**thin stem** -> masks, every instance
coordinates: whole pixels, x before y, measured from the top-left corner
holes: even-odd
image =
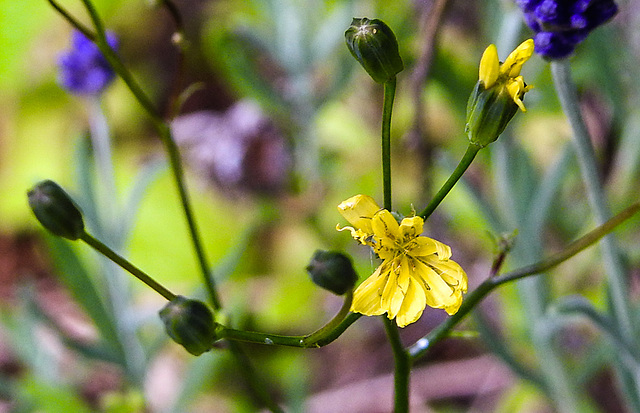
[[[383,320],[388,339],[391,345],[394,357],[394,362],[395,366],[394,373],[394,413],[404,413],[409,411],[409,385],[411,361],[409,354],[404,348],[400,339],[397,326],[392,321],[385,316],[381,316]]]
[[[95,34],[91,30],[81,23],[76,19],[65,9],[54,0],[48,0],[51,6],[59,13],[77,30],[84,34],[89,40],[95,41]]]
[[[80,239],[108,258],[133,275],[148,286],[168,300],[171,301],[176,298],[176,295],[157,282],[151,277],[107,246],[89,234],[85,232]]]
[[[173,139],[169,127],[161,117],[151,101],[142,90],[113,50],[108,46],[103,24],[90,0],[82,0],[88,10],[97,32],[96,43],[111,66],[127,85],[138,101],[149,115],[168,154],[172,171],[174,177],[194,248],[212,305],[215,310],[220,310],[221,304],[216,290],[215,283],[210,273],[209,267],[199,234],[193,213],[191,203],[185,186],[184,173],[177,145]]]
[[[340,310],[330,321],[321,328],[315,332],[304,336],[288,336],[257,332],[253,332],[233,329],[220,325],[216,332],[217,338],[255,343],[259,344],[274,345],[308,348],[315,348],[323,346],[333,341],[343,333],[349,325],[351,325],[358,317],[354,317],[353,313],[349,314],[353,293],[348,293]]]
[[[422,357],[431,347],[435,343],[446,337],[453,328],[486,296],[494,289],[503,284],[544,272],[567,260],[593,244],[609,233],[616,227],[640,211],[640,203],[634,203],[602,225],[598,227],[572,243],[560,252],[534,264],[520,268],[502,275],[487,279],[466,297],[457,313],[448,318],[441,324],[409,348],[409,354],[412,360]]]
[[[465,152],[457,167],[432,200],[427,206],[419,215],[425,220],[429,217],[459,180],[470,165],[481,148],[481,147],[470,143]]]
[[[384,97],[382,123],[382,158],[383,180],[383,190],[384,208],[390,211],[392,207],[391,174],[391,155],[390,151],[391,141],[390,135],[391,133],[391,123],[392,111],[396,88],[396,77],[394,76],[384,84]]]
[[[353,299],[353,290],[349,290],[345,295],[345,298],[340,310],[331,320],[318,330],[306,336],[303,340],[304,344],[308,346],[317,346],[317,342],[322,340],[326,337],[342,323],[349,313]]]
[[[569,121],[573,132],[572,136],[588,198],[595,217],[598,224],[605,222],[611,214],[608,205],[604,189],[598,171],[599,170],[594,149],[591,143],[591,139],[580,110],[579,100],[575,85],[572,79],[569,60],[551,61],[551,69],[557,93],[563,109]],[[612,235],[603,238],[601,242],[604,263],[604,267],[608,273],[612,308],[615,319],[620,326],[621,333],[626,340],[634,338],[634,329],[630,312],[630,306],[627,294],[628,288],[625,273],[615,239]]]
[[[174,118],[180,111],[180,96],[185,69],[185,33],[183,20],[179,10],[175,4],[169,0],[162,0],[162,3],[172,18],[176,27],[172,40],[178,51],[176,66],[168,101],[167,110],[167,117],[170,119]]]

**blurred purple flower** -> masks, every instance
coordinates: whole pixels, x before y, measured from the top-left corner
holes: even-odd
[[[96,45],[82,33],[78,31],[72,31],[71,48],[60,55],[58,59],[59,73],[59,81],[62,87],[71,93],[79,95],[99,95],[115,77],[115,73]],[[107,41],[111,48],[117,50],[118,43],[115,33],[107,32]]]
[[[265,194],[280,193],[287,186],[291,165],[291,155],[283,134],[255,103],[241,100],[222,113],[207,111],[201,111],[179,116],[173,121],[171,126],[174,137],[189,165],[221,188],[232,192],[243,191]]]
[[[516,4],[523,10],[527,24],[536,34],[534,38],[536,52],[546,58],[551,59],[559,59],[569,56],[578,44],[583,41],[592,30],[608,21],[617,13],[618,7],[613,0],[516,0]]]

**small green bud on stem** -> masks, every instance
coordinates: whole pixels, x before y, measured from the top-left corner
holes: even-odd
[[[399,53],[397,40],[392,30],[385,23],[378,19],[371,20],[367,18],[353,18],[351,25],[345,32],[345,38],[347,46],[354,57],[363,67],[376,83],[385,83],[393,78],[398,73],[405,69]]]
[[[28,202],[33,212],[40,223],[49,231],[55,235],[74,240],[81,238],[85,231],[83,219],[81,211],[66,192],[57,184],[49,179],[38,183],[32,189],[28,191]]]
[[[309,264],[306,269],[310,275],[313,282],[320,287],[332,292],[337,295],[342,295],[353,288],[358,278],[350,258],[341,252],[317,250],[314,254]]]
[[[210,350],[216,340],[216,331],[217,323],[215,323],[211,310],[201,301],[186,298],[182,296],[177,296],[165,305],[159,313],[160,317],[164,324],[167,334],[177,343],[181,345],[191,354],[198,356],[205,352]]]

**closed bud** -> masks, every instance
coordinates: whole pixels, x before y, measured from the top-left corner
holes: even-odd
[[[497,140],[500,135],[517,112],[519,107],[508,94],[504,93],[498,88],[485,89],[482,82],[478,81],[469,99],[467,107],[467,120],[465,130],[471,143],[482,148]]]
[[[72,240],[78,240],[84,233],[84,225],[82,213],[67,193],[57,184],[49,179],[38,183],[27,193],[29,205],[39,222],[49,231],[55,235],[63,237]]]
[[[213,315],[209,308],[201,301],[186,298],[182,296],[177,296],[172,300],[159,312],[160,317],[164,324],[167,334],[177,343],[181,345],[191,354],[198,356],[205,352],[210,350],[216,340],[216,329],[217,325],[214,320]]]
[[[370,20],[366,18],[353,18],[351,25],[345,32],[345,38],[347,46],[351,53],[373,79],[378,83],[384,83],[388,81],[405,68],[399,53],[397,40],[392,30],[385,23],[378,19]]]
[[[341,252],[317,250],[314,254],[309,264],[306,269],[310,275],[313,282],[320,287],[332,292],[338,295],[342,295],[353,288],[358,278],[350,258]]]

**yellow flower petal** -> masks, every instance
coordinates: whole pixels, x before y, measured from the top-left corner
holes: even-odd
[[[518,76],[524,63],[531,57],[534,51],[534,43],[533,39],[528,39],[520,44],[517,48],[512,51],[505,61],[500,67],[500,74],[504,74],[510,78],[514,78]]]
[[[410,217],[404,218],[401,222],[399,227],[400,237],[403,242],[406,242],[421,235],[423,230],[424,220],[419,216]]]
[[[396,220],[391,213],[387,210],[383,209],[376,213],[373,218],[371,222],[374,235],[380,238],[387,238],[393,241],[397,241],[400,236],[399,225]]]
[[[444,281],[437,272],[420,260],[413,260],[416,264],[416,275],[423,280],[423,284],[427,298],[427,302],[431,302],[430,306],[437,308],[444,308],[455,304],[456,299],[452,287]]]
[[[384,260],[389,260],[393,258],[398,248],[398,239],[400,238],[399,225],[393,216],[389,211],[383,209],[376,213],[371,221],[372,228],[375,239],[375,252]]]
[[[371,316],[384,314],[387,311],[381,307],[381,297],[387,278],[386,270],[382,265],[355,290],[352,305],[350,311],[360,313],[364,315]]]
[[[366,233],[372,234],[373,232],[371,228],[371,219],[380,208],[372,198],[366,195],[356,195],[344,201],[338,205],[338,210],[345,219],[357,229],[359,229]]]
[[[529,86],[525,86],[524,81],[522,75],[508,81],[506,88],[508,93],[523,112],[526,112],[526,109],[521,99],[527,91],[528,91],[533,87]]]
[[[485,89],[491,88],[495,83],[500,72],[500,63],[498,57],[497,49],[494,44],[490,44],[485,50],[480,61],[479,72],[479,80],[482,81]]]
[[[398,314],[405,298],[410,281],[411,273],[411,269],[408,258],[403,255],[393,260],[392,264],[392,268],[389,274],[389,278],[382,297],[382,302],[381,306],[387,310],[388,317],[392,319]]]
[[[459,290],[462,292],[467,292],[467,278],[466,274],[459,264],[453,261],[441,261],[434,265],[440,272],[440,277],[450,286],[455,290]]]
[[[412,279],[408,286],[404,301],[396,318],[396,322],[399,327],[403,327],[418,320],[422,314],[426,305],[426,298],[424,290],[416,281]]]
[[[451,256],[451,248],[445,244],[425,236],[421,236],[412,241],[412,247],[410,247],[410,254],[414,257],[421,257],[436,254],[439,260],[448,260]]]

